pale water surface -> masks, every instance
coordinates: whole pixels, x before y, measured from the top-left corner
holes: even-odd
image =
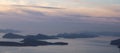
[[[55,45],[57,46],[52,45],[54,46],[45,46],[31,47],[8,47],[0,46],[0,53],[119,53],[119,49],[115,46],[113,46],[109,45],[111,39],[112,40],[118,38],[116,37],[100,37],[98,38],[88,38],[74,39],[65,39],[51,40],[46,40],[48,41],[55,42],[59,41],[68,42],[69,44],[70,45],[61,46]],[[0,39],[0,40],[4,41],[2,40],[7,40],[5,39]],[[19,41],[17,40],[13,39],[15,41]]]

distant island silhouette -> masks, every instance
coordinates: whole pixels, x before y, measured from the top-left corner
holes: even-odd
[[[98,35],[93,33],[63,33],[51,36],[42,34],[32,35],[25,35],[25,36],[17,34],[12,33],[8,33],[4,35],[3,38],[12,39],[22,39],[27,38],[38,39],[42,40],[49,39],[54,39],[65,38],[69,39],[82,38],[91,38],[98,37]]]
[[[94,33],[89,33],[85,32],[87,33],[83,32],[85,33],[69,33],[57,34],[56,37],[65,38],[69,39],[82,38],[91,38],[98,37],[98,35]]]
[[[8,33],[4,35],[3,38],[12,39],[22,39],[26,38],[37,39],[41,39],[39,40],[43,39],[41,40],[46,39],[59,39],[56,37],[50,36],[42,34],[32,35],[27,35],[25,36],[13,33]]]
[[[47,45],[68,45],[68,43],[64,42],[56,42],[52,43],[52,42],[43,41],[43,40],[50,39],[54,39],[65,38],[69,39],[82,38],[90,38],[97,37],[97,35],[92,33],[76,33],[78,34],[74,33],[66,33],[54,35],[51,36],[42,34],[32,35],[23,35],[25,36],[13,33],[5,33],[7,34],[3,35],[3,38],[12,39],[25,39],[19,42],[12,42],[4,41],[0,41],[0,46],[34,46]]]
[[[117,47],[120,48],[120,39],[115,39],[117,40],[112,40],[110,44],[113,45],[119,46]]]
[[[0,41],[0,46],[36,46],[49,45],[68,45],[68,43],[64,42],[53,42],[55,43],[52,42],[42,41],[48,39],[54,39],[65,38],[69,39],[67,38],[71,39],[80,38],[90,38],[97,37],[97,35],[96,34],[88,33],[77,33],[79,34],[73,33],[67,33],[59,34],[51,36],[42,34],[32,35],[23,35],[25,36],[13,33],[5,33],[7,34],[3,35],[3,38],[12,39],[25,39],[19,42],[12,42],[4,41]]]
[[[53,42],[55,43],[44,41],[40,41],[36,39],[26,38],[25,39],[19,42],[12,42],[4,41],[0,41],[0,46],[18,46],[16,47],[21,46],[37,46],[50,45],[68,45],[68,43],[64,42]]]

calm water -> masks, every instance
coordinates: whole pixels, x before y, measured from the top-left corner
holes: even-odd
[[[115,46],[113,46],[109,45],[110,41],[110,40],[115,39],[117,38],[109,37],[100,37],[98,38],[87,38],[83,39],[85,38],[77,39],[66,39],[52,40],[46,40],[48,41],[55,42],[59,41],[68,42],[69,44],[70,45],[62,46],[46,46],[32,47],[6,47],[0,46],[0,53],[119,53],[119,49]],[[6,40],[4,39],[0,39],[0,40],[4,41],[2,40]],[[13,41],[17,41],[19,40],[15,40]]]

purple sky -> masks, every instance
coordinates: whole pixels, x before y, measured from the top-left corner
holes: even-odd
[[[38,0],[0,0],[0,30],[12,29],[19,30],[23,32],[24,33],[28,33],[32,34],[36,33],[51,34],[61,33],[68,32],[75,32],[90,31],[97,32],[101,31],[119,32],[120,30],[120,1],[118,0],[59,0],[61,1],[55,0],[46,0],[42,1]]]

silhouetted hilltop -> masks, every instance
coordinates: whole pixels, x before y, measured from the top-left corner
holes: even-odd
[[[24,38],[24,36],[17,34],[12,33],[8,33],[4,35],[3,38],[14,39],[19,39]]]
[[[116,39],[118,40],[112,40],[110,44],[113,45],[119,46],[117,47],[120,48],[120,39]]]
[[[71,38],[69,39],[73,38],[71,39],[76,38],[89,38],[98,37],[98,35],[97,34],[89,33],[77,33],[79,34],[75,33],[64,33],[62,34],[58,34],[57,37],[66,38]]]

